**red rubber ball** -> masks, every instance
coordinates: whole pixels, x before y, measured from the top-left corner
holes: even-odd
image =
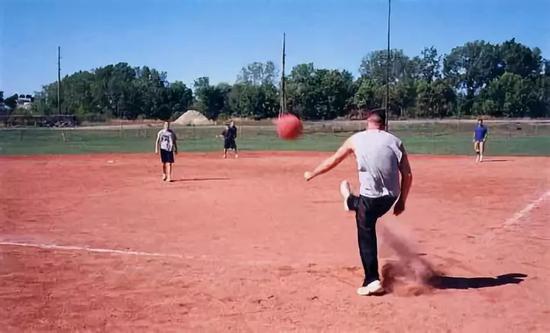
[[[302,134],[303,130],[303,126],[301,120],[295,116],[291,114],[285,114],[277,119],[276,122],[277,133],[280,138],[286,140],[290,140],[298,138]]]

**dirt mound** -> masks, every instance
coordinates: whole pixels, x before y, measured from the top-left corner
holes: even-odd
[[[195,110],[189,110],[183,114],[177,119],[173,122],[176,124],[183,125],[210,125],[214,124],[214,122],[205,117],[203,114]]]

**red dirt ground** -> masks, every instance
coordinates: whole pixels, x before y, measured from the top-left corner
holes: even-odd
[[[307,184],[302,178],[303,171],[316,165],[326,153],[245,153],[240,160],[221,160],[219,154],[183,154],[178,157],[175,183],[161,183],[156,155],[119,155],[0,157],[0,319],[1,331],[248,331],[475,332],[550,332],[550,260],[549,195],[522,214],[516,214],[550,190],[550,158],[505,157],[478,166],[469,158],[412,156],[415,182],[406,212],[401,217],[386,216],[378,226],[406,238],[411,251],[448,277],[436,288],[412,294],[399,287],[382,297],[359,297],[354,294],[362,279],[353,215],[343,211],[337,188],[341,178],[356,179],[351,159],[334,171]],[[168,254],[177,257],[88,252],[76,248],[52,249],[17,246],[6,242],[83,247]],[[380,246],[383,262],[394,265],[398,257],[382,238]]]

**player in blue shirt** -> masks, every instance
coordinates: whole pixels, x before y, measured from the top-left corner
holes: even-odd
[[[474,130],[474,135],[473,139],[474,145],[474,149],[476,152],[476,162],[482,162],[483,160],[483,156],[485,148],[485,143],[487,138],[488,130],[486,126],[484,126],[483,121],[482,119],[478,119],[478,122]]]

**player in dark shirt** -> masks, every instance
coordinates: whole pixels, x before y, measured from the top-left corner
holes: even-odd
[[[237,128],[235,125],[234,121],[231,121],[229,125],[227,125],[222,133],[222,135],[224,139],[224,159],[227,158],[227,152],[229,149],[233,149],[235,153],[235,158],[238,158],[238,151],[236,143],[237,133]]]

